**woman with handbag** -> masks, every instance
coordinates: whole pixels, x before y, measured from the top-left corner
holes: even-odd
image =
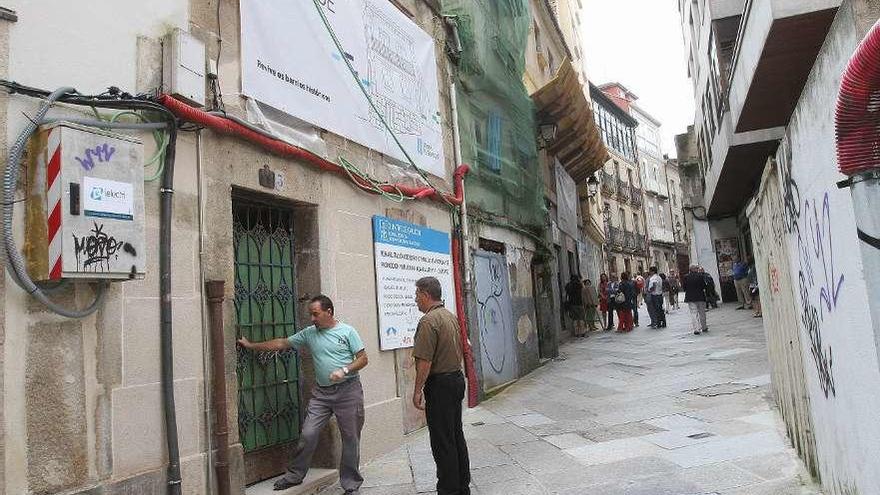
[[[620,276],[620,282],[614,298],[615,307],[617,308],[618,320],[618,332],[622,333],[631,331],[634,327],[633,316],[633,311],[636,305],[637,290],[635,284],[631,281],[629,273],[623,272]]]
[[[599,276],[599,317],[602,321],[602,329],[606,331],[611,330],[611,327],[614,326],[614,316],[609,308],[608,295],[608,274],[604,273]]]
[[[605,331],[611,331],[614,327],[614,313],[615,309],[613,299],[614,295],[617,291],[617,282],[609,278],[608,275],[603,273],[600,277],[600,306],[603,316],[603,326]]]

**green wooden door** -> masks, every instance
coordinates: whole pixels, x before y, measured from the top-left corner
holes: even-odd
[[[235,260],[235,301],[237,333],[253,341],[263,341],[292,335],[295,331],[296,313],[296,300],[294,286],[293,239],[292,211],[238,199],[233,200],[233,225]],[[238,384],[239,390],[238,419],[241,442],[246,453],[254,453],[264,465],[267,457],[278,457],[280,465],[260,474],[249,473],[248,478],[257,479],[274,474],[273,470],[283,470],[285,452],[299,436],[301,418],[299,382],[299,356],[293,349],[282,352],[253,353],[239,349],[238,358]],[[274,448],[279,451],[276,456],[267,451]]]

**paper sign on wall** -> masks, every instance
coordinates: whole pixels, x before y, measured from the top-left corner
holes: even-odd
[[[455,313],[449,234],[417,225],[380,216],[373,216],[374,244],[380,341],[380,350],[388,350],[412,346],[417,324],[422,315],[415,302],[415,281],[426,276],[436,277],[440,282],[446,308]]]

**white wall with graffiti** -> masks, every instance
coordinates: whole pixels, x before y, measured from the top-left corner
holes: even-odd
[[[867,494],[880,493],[880,387],[880,371],[868,302],[867,290],[876,290],[877,274],[864,274],[859,250],[853,207],[849,191],[837,189],[836,182],[843,178],[837,171],[834,129],[834,113],[840,75],[865,31],[855,19],[850,3],[845,1],[819,56],[777,154],[783,209],[783,228],[789,247],[791,276],[816,440],[818,463],[823,485],[833,494]]]

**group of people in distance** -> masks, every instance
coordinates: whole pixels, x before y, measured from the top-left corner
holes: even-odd
[[[617,332],[627,332],[639,326],[639,309],[643,303],[646,305],[651,322],[649,328],[666,328],[666,314],[672,309],[679,309],[679,294],[681,290],[681,283],[677,274],[672,270],[668,276],[659,272],[657,267],[651,267],[648,273],[632,275],[627,272],[616,275],[601,274],[597,287],[588,279],[581,282],[578,277],[573,275],[565,287],[565,300],[567,313],[574,324],[574,336],[585,337],[589,332],[598,330],[597,323],[606,331],[614,331],[614,315],[617,314]],[[717,306],[717,297],[713,301]]]

